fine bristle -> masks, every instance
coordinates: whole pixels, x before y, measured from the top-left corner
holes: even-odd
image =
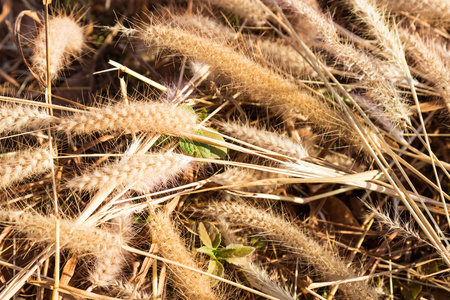
[[[346,65],[356,69],[362,74],[360,80],[364,81],[370,88],[369,94],[373,100],[375,105],[379,105],[381,109],[390,120],[396,125],[404,125],[409,119],[408,115],[409,111],[408,106],[405,101],[398,93],[395,88],[384,75],[379,68],[379,66],[375,65],[372,58],[364,52],[357,49],[350,43],[341,41],[337,29],[330,17],[312,7],[300,0],[278,0],[277,2],[282,6],[290,9],[306,20],[308,24],[312,24],[316,28],[320,28],[316,35],[322,40],[323,46],[328,51],[334,56]],[[370,116],[370,109],[367,111]]]
[[[125,29],[122,30],[130,34],[134,33],[151,44],[168,49],[196,60],[206,63],[217,71],[227,76],[232,81],[232,85],[247,92],[251,99],[268,106],[278,113],[283,113],[288,117],[307,119],[320,129],[341,137],[353,145],[360,138],[354,134],[340,114],[323,101],[302,90],[293,82],[284,78],[270,69],[256,63],[243,54],[210,39],[196,35],[188,31],[161,24],[156,24],[137,31]]]
[[[308,151],[306,146],[300,143],[298,143],[288,137],[277,133],[264,130],[253,127],[247,125],[229,122],[223,122],[218,124],[222,130],[233,137],[262,148],[298,159],[303,159],[309,157]]]

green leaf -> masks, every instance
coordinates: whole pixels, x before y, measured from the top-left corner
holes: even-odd
[[[267,241],[265,240],[261,237],[253,237],[250,241],[250,245],[256,248],[256,250],[259,250],[264,251],[267,247]]]
[[[187,154],[192,155],[198,158],[224,158],[227,154],[227,147],[219,147],[211,145],[196,141],[194,141],[182,138],[180,141],[180,146],[183,151]],[[219,140],[224,141],[224,139],[218,134],[208,132],[200,130],[196,130],[195,133],[208,137]],[[208,128],[211,130],[216,130]]]
[[[181,140],[180,138],[180,146],[183,151],[188,155],[193,155],[194,157],[201,158],[210,158],[211,154],[210,150],[209,145],[199,142],[186,139],[182,138]]]
[[[198,112],[199,121],[204,121],[202,120],[206,119],[207,116],[207,112],[206,108],[202,107],[199,112],[199,114]]]
[[[404,288],[403,286],[402,294],[406,300],[415,300],[422,290],[423,286],[423,285],[416,283],[408,282],[405,284],[403,284]]]
[[[207,222],[202,222],[198,224],[198,232],[200,236],[200,239],[206,247],[216,248],[220,245],[221,239],[220,230],[211,223]]]
[[[182,138],[181,140],[180,138],[180,146],[183,151],[187,154],[192,155],[198,158],[210,158],[211,154],[210,150],[210,146],[207,144]],[[196,131],[193,131],[198,134],[203,135],[203,132],[200,130]]]
[[[233,258],[225,259],[228,263],[241,267],[245,267],[249,265],[250,263],[250,262],[247,258],[243,257],[244,258]]]
[[[196,114],[194,109],[190,106],[185,104],[184,104],[180,106],[181,109],[190,111],[194,114]]]
[[[196,148],[192,141],[183,138],[181,139],[180,140],[180,146],[183,151],[188,155],[193,155],[196,149]]]
[[[214,255],[215,255],[217,259],[221,260],[222,259],[226,260],[227,259],[241,258],[246,257],[254,252],[255,248],[251,247],[243,246],[244,245],[230,244],[232,245],[228,245],[225,249],[217,250],[214,251]]]
[[[215,252],[216,249],[208,247],[202,247],[200,248],[196,248],[197,252],[206,254],[211,257],[211,258],[216,259]]]
[[[198,158],[210,158],[211,156],[210,145],[205,144],[197,141],[193,141],[193,143],[196,149],[195,148],[194,156]]]
[[[222,158],[226,156],[227,154],[227,150],[229,150],[225,147],[221,147],[217,146],[209,145],[211,154],[210,157],[217,158]],[[225,141],[221,135],[217,133],[218,134],[207,131],[206,130],[203,134],[204,136],[208,137],[221,141]],[[211,128],[208,128],[209,130],[217,132],[217,131]]]
[[[219,261],[215,260],[210,260],[208,266],[208,270],[207,272],[213,275],[215,275],[219,277],[223,277],[224,273],[224,268],[222,264]],[[219,281],[217,279],[209,277],[211,286],[215,286]]]

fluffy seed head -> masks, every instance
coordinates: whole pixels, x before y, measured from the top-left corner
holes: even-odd
[[[126,253],[121,248],[113,247],[104,252],[102,255],[96,257],[96,260],[92,271],[89,272],[88,280],[96,286],[99,287],[108,287],[116,284],[123,268],[126,263]],[[133,214],[124,214],[113,219],[110,227],[108,231],[116,234],[120,234],[122,242],[125,243],[129,242],[131,236],[131,232],[133,224]]]
[[[178,136],[182,136],[187,133],[191,133],[197,121],[197,116],[190,111],[173,105],[160,103],[142,102],[132,102],[128,104],[124,103],[120,103],[84,113],[78,113],[62,119],[58,129],[76,134],[86,134],[96,132],[106,132],[130,130],[136,132],[146,132],[163,133]]]
[[[141,33],[140,37],[149,43],[192,58],[197,61],[201,61],[228,77],[232,82],[233,87],[246,91],[250,98],[260,103],[268,105],[274,110],[285,114],[289,117],[295,117],[307,119],[318,127],[330,133],[339,135],[352,144],[359,140],[342,117],[324,102],[303,91],[294,83],[271,70],[256,63],[241,53],[237,52],[232,48],[182,29],[160,24],[148,26],[145,30],[130,30],[123,28],[125,33]]]
[[[164,213],[160,213],[152,217],[151,222],[151,228],[154,241],[158,244],[161,256],[168,259],[193,268],[197,268],[196,264],[180,237],[169,216]],[[171,270],[173,279],[177,282],[176,287],[179,288],[186,298],[190,300],[212,300],[219,299],[213,292],[210,287],[209,281],[204,278],[198,273],[188,270],[184,268],[172,265],[168,265],[169,269]]]
[[[120,236],[108,232],[91,226],[87,227],[79,224],[75,227],[75,222],[71,220],[63,219],[60,222],[60,243],[62,248],[77,250],[83,253],[89,254],[100,255],[111,249],[120,249]],[[23,234],[28,238],[40,242],[55,243],[55,239],[56,225],[54,216],[46,216],[27,212],[8,210],[0,210],[0,221],[11,224],[15,230]]]
[[[281,174],[269,172],[265,172],[253,169],[237,168],[231,168],[226,171],[217,175],[212,177],[211,180],[216,183],[223,185],[231,185],[251,183],[252,182],[266,179],[281,178],[287,177]],[[253,186],[238,188],[250,192],[265,192],[276,189],[278,185],[274,184],[269,185],[265,185],[257,186]]]
[[[298,143],[286,136],[276,133],[241,124],[230,122],[223,122],[218,124],[225,132],[233,137],[262,148],[278,153],[298,159],[308,158],[309,154],[306,148],[303,144]]]
[[[370,86],[370,93],[367,94],[374,99],[382,112],[396,125],[404,125],[409,119],[409,111],[408,106],[404,98],[399,95],[395,88],[381,71],[377,65],[373,63],[373,59],[363,51],[359,51],[354,45],[341,41],[337,29],[330,17],[300,0],[276,0],[280,6],[291,9],[300,17],[304,18],[307,23],[312,24],[314,28],[320,28],[317,34],[320,38],[323,45],[327,50],[344,64],[353,68],[362,74],[361,79],[365,85]],[[368,111],[369,116],[371,111]]]
[[[26,150],[10,155],[6,155],[0,156],[0,189],[3,189],[34,175],[42,174],[46,172],[51,168],[53,161],[53,157],[48,149],[39,148],[37,149]]]
[[[261,26],[266,22],[268,15],[258,4],[256,1],[252,0],[208,0],[213,5],[228,11],[255,25]]]
[[[85,40],[83,28],[69,16],[56,16],[49,18],[49,50],[50,72],[50,77],[52,80],[56,78],[61,71],[68,63],[71,56],[78,56],[81,52],[84,46]],[[45,29],[43,25],[34,41],[33,48],[33,53],[30,59],[32,67],[41,79],[45,80],[47,69],[46,56]]]
[[[446,0],[394,0],[396,1],[388,0],[377,0],[378,3],[386,7],[390,10],[397,12],[405,11],[412,14],[417,15],[421,18],[429,22],[448,22],[450,15],[450,2]]]
[[[46,126],[50,125],[51,122],[57,119],[47,114],[45,110],[36,106],[16,105],[11,105],[5,104],[0,107],[0,134],[6,133],[14,131],[31,130],[44,128]]]
[[[117,162],[96,169],[90,172],[85,173],[68,181],[66,187],[80,190],[97,190],[105,186],[113,186],[115,187],[132,185],[132,189],[147,192],[153,190],[162,184],[169,182],[173,177],[187,169],[192,161],[191,157],[183,155],[170,153],[157,154],[138,156],[125,157]]]
[[[341,260],[314,239],[306,234],[302,229],[293,225],[283,218],[275,216],[256,208],[240,203],[227,203],[213,205],[204,211],[207,214],[220,216],[232,223],[241,223],[254,228],[264,233],[269,236],[271,240],[279,242],[279,244],[300,257],[309,265],[313,267],[322,276],[327,280],[339,280],[355,278],[355,273]],[[370,287],[361,281],[342,284],[340,286],[344,293],[352,299],[362,299],[360,300],[378,299],[378,294]]]

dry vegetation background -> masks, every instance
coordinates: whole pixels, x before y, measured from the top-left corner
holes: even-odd
[[[37,0],[1,0],[0,27],[0,299],[450,299],[449,135],[450,85],[450,2],[446,0],[188,0],[184,1],[108,0],[49,1],[47,5]]]

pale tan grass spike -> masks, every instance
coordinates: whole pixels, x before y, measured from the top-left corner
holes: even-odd
[[[306,234],[302,229],[291,224],[283,218],[263,211],[254,207],[236,202],[230,203],[219,203],[204,210],[205,214],[211,214],[225,218],[229,222],[245,224],[256,229],[268,236],[273,241],[278,242],[280,246],[297,255],[328,281],[349,279],[357,277],[356,273],[350,268],[344,262],[314,239]],[[375,289],[363,282],[352,282],[339,285],[346,295],[352,299],[378,299],[379,296]]]
[[[0,189],[7,188],[16,183],[24,180],[35,175],[39,175],[48,172],[51,168],[53,163],[53,159],[52,155],[48,149],[40,148],[23,150],[13,154],[5,154],[0,157]]]
[[[90,134],[96,132],[114,132],[128,130],[135,132],[142,132],[163,133],[178,136],[182,136],[187,133],[191,133],[197,121],[197,116],[189,110],[174,106],[174,105],[160,103],[139,101],[135,101],[128,103],[119,103],[83,113],[79,113],[63,118],[57,130],[66,131],[75,134]]]
[[[192,268],[197,268],[197,265],[181,239],[178,231],[177,231],[168,214],[162,212],[152,216],[151,221],[151,228],[154,241],[159,247],[161,256],[172,261],[177,262]],[[172,274],[172,279],[178,284],[174,287],[177,287],[187,300],[216,300],[220,299],[213,291],[210,286],[209,280],[203,277],[199,274],[190,270],[174,265],[169,265],[168,267]]]
[[[49,47],[50,75],[50,79],[54,80],[68,63],[71,56],[79,56],[85,44],[84,30],[72,17],[66,16],[56,16],[49,18],[48,26],[49,30]],[[44,80],[46,77],[47,70],[46,55],[45,31],[43,27],[39,32],[32,47],[33,53],[30,59],[31,60],[31,64],[36,73]]]

